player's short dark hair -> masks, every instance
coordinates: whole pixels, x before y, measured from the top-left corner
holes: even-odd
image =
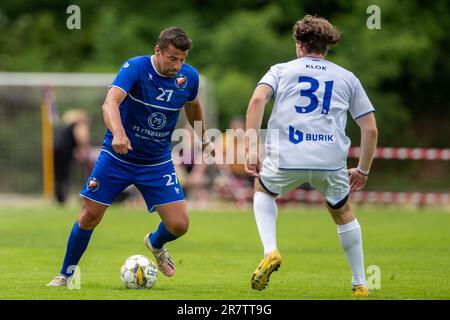
[[[182,29],[177,27],[171,27],[163,30],[160,34],[157,43],[160,49],[163,51],[171,44],[177,49],[182,51],[186,51],[192,48],[192,41]]]
[[[310,15],[305,15],[302,19],[296,22],[293,28],[293,37],[296,41],[301,43],[307,53],[311,53],[326,54],[330,46],[338,44],[341,39],[341,32],[324,18]]]

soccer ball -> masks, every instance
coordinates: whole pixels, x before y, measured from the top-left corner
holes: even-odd
[[[125,287],[129,289],[149,289],[153,287],[156,282],[158,274],[157,268],[154,262],[149,258],[143,255],[133,255],[126,260],[120,270],[120,277]]]

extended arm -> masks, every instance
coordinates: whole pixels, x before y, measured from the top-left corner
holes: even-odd
[[[126,93],[120,89],[115,87],[111,87],[108,92],[106,98],[102,107],[103,115],[104,120],[107,126],[113,135],[112,147],[114,151],[120,154],[125,154],[132,150],[131,144],[125,132],[121,119],[119,108],[120,105],[125,98],[126,97]]]
[[[206,128],[202,108],[200,101],[197,99],[193,102],[186,103],[185,107],[185,111],[188,121],[194,130],[200,130],[195,126],[195,122],[200,122],[201,126],[200,128],[201,132],[194,132],[202,139],[202,150],[208,149],[205,151],[213,156],[215,155],[214,147],[211,143],[209,139],[206,135]]]
[[[360,156],[359,158],[358,167],[349,169],[351,191],[359,190],[363,189],[367,181],[368,176],[372,163],[377,144],[378,132],[375,117],[373,112],[362,117],[357,119],[356,122],[360,128],[361,134]]]
[[[268,85],[264,84],[260,84],[255,89],[248,106],[246,117],[246,163],[245,168],[248,173],[254,176],[258,176],[261,165],[258,149],[259,141],[259,132],[264,114],[265,104],[269,101],[273,94],[272,88]],[[249,138],[253,136],[253,140]]]

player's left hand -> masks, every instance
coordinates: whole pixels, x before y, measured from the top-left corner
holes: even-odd
[[[208,141],[208,142],[202,144],[202,152],[204,156],[204,159],[208,161],[208,165],[213,163],[209,163],[210,160],[208,159],[214,159],[215,157],[215,147],[213,143]]]
[[[260,157],[256,154],[252,154],[249,152],[247,152],[246,155],[245,171],[252,176],[257,177],[259,177],[259,173],[261,169],[262,164],[260,160]]]
[[[351,191],[359,191],[363,189],[365,187],[368,177],[363,175],[362,174],[358,172],[357,168],[350,168],[348,171],[349,175],[349,179],[350,187]]]

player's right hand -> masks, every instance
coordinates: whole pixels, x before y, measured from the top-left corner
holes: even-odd
[[[351,191],[359,191],[363,189],[365,187],[368,177],[363,175],[358,172],[357,168],[351,168],[349,169],[348,170],[350,187]]]
[[[246,156],[245,171],[252,176],[257,177],[259,177],[259,173],[261,169],[261,163],[260,159],[258,155],[253,155],[247,152]]]
[[[125,154],[132,150],[133,150],[131,143],[126,134],[120,134],[115,136],[114,135],[112,142],[112,147],[115,152],[121,154]]]

